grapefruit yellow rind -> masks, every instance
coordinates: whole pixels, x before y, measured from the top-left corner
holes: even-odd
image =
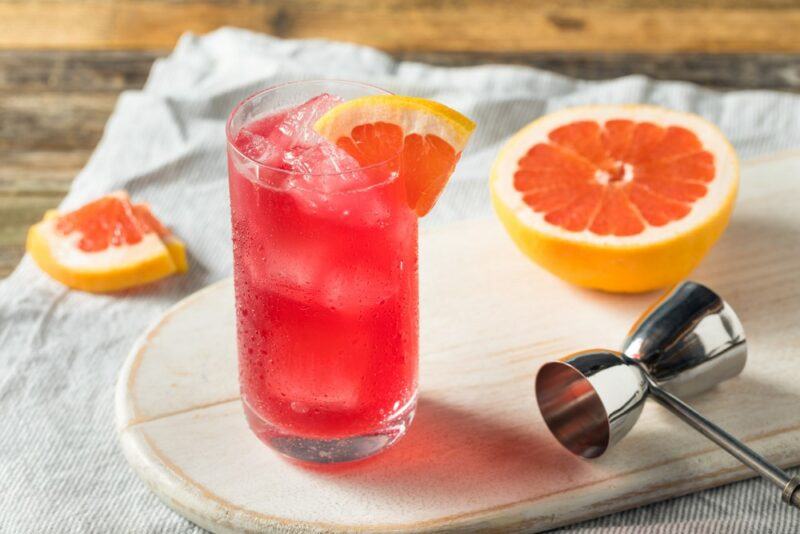
[[[475,123],[464,115],[440,103],[422,98],[394,95],[372,95],[349,100],[334,107],[322,116],[314,125],[314,130],[321,135],[334,143],[342,136],[348,136],[356,126],[378,122],[384,122],[399,125],[405,134],[435,135],[451,145],[456,152],[461,152],[475,128]]]
[[[509,140],[497,156],[490,175],[490,190],[493,207],[499,219],[514,242],[523,253],[556,276],[576,285],[612,292],[637,293],[669,286],[683,279],[694,269],[725,230],[734,207],[739,181],[739,164],[733,147],[716,127],[699,116],[676,112],[655,106],[625,105],[621,106],[590,106],[573,108],[545,116],[529,124]],[[546,139],[546,134],[558,125],[582,119],[608,120],[616,117],[643,121],[653,117],[682,117],[679,123],[697,133],[698,124],[704,129],[698,136],[705,147],[713,140],[717,174],[711,186],[719,188],[696,203],[687,219],[670,224],[670,230],[648,229],[643,236],[622,237],[612,236],[598,236],[589,232],[570,232],[534,218],[541,216],[520,203],[522,197],[509,199],[509,182],[513,181],[513,172],[520,157],[533,145]],[[704,201],[713,203],[713,209],[699,210],[697,205]],[[668,120],[657,123],[663,126],[674,124]]]
[[[176,273],[184,273],[188,271],[188,263],[185,244],[173,235],[170,235],[163,238],[162,239],[175,265],[176,269]]]

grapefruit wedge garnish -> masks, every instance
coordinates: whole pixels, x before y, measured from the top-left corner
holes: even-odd
[[[498,216],[519,248],[542,266],[566,280],[579,285],[611,291],[628,292],[646,291],[678,282],[692,270],[723,232],[732,210],[738,186],[738,160],[729,142],[715,126],[697,116],[652,106],[632,105],[628,106],[596,106],[567,109],[546,116],[525,127],[508,142],[495,161],[491,177],[492,200]]]
[[[420,217],[428,213],[445,187],[475,126],[471,120],[454,110],[440,103],[420,98],[390,95],[377,95],[354,99],[335,106],[321,117],[313,127],[317,132],[347,152],[363,166],[384,162],[399,155],[400,178],[405,185],[408,202]]]
[[[72,288],[94,292],[105,292],[119,290],[151,282],[177,272],[187,271],[185,247],[155,216],[146,204],[132,204],[126,192],[117,192],[92,202],[72,212],[61,214],[51,210],[46,213],[44,219],[29,229],[26,249],[39,267],[53,278]]]

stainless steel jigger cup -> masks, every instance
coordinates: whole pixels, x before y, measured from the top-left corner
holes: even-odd
[[[624,341],[622,351],[597,349],[580,352],[541,367],[536,378],[536,392],[539,408],[548,427],[561,444],[575,454],[588,458],[598,457],[628,433],[638,419],[646,399],[651,397],[767,480],[781,488],[784,502],[800,507],[800,478],[792,477],[698,413],[675,395],[688,396],[703,392],[722,381],[738,375],[744,367],[746,359],[746,342],[743,327],[731,307],[709,288],[694,282],[684,282],[666,294],[641,316]]]

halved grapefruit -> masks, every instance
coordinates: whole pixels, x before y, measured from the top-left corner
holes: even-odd
[[[525,254],[556,275],[578,285],[615,292],[641,292],[673,284],[689,274],[723,232],[732,211],[738,186],[738,160],[729,142],[715,126],[700,117],[653,106],[631,105],[579,107],[563,110],[538,119],[517,133],[502,149],[492,169],[490,187],[494,209],[514,241]]]
[[[420,98],[391,95],[377,95],[354,99],[335,106],[321,117],[314,125],[315,131],[337,145],[353,157],[363,166],[384,162],[400,153],[400,179],[404,182],[409,204],[420,217],[428,213],[435,203],[453,172],[463,150],[475,127],[471,120],[454,110],[440,103]]]
[[[187,269],[185,246],[162,225],[145,204],[132,205],[126,192],[116,192],[92,202],[74,211],[62,215],[52,210],[46,213],[43,220],[29,229],[26,249],[40,268],[55,279],[72,288],[93,292],[105,292],[119,290],[147,283]]]

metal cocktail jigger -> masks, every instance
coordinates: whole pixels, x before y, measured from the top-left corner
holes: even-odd
[[[677,397],[697,394],[739,374],[745,366],[747,352],[744,330],[732,308],[712,290],[696,282],[684,282],[667,293],[639,318],[626,338],[621,352],[599,349],[583,351],[541,366],[536,378],[536,394],[541,413],[550,430],[562,445],[575,454],[588,458],[598,457],[628,433],[638,419],[646,399],[651,396],[673,413],[763,477],[781,488],[784,502],[800,507],[800,478],[792,477],[701,415]]]

